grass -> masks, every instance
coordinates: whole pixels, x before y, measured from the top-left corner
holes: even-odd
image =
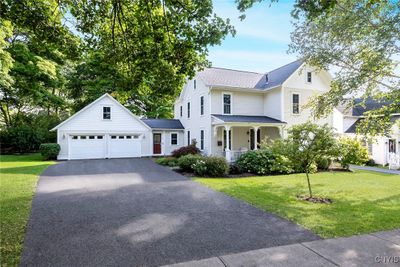
[[[31,208],[31,202],[38,179],[39,175],[50,165],[54,163],[50,161],[42,161],[40,154],[30,154],[17,156],[13,155],[1,155],[0,158],[0,245],[0,266],[17,266],[19,262],[25,231]]]
[[[353,173],[347,172],[321,172],[310,176],[313,191],[314,195],[331,198],[334,202],[330,204],[317,204],[299,200],[295,196],[300,195],[307,195],[308,189],[305,174],[296,174],[232,179],[222,178],[196,178],[195,180],[213,189],[247,202],[259,208],[276,214],[297,223],[323,237],[328,238],[346,236],[400,228],[400,176],[366,171],[358,171]]]

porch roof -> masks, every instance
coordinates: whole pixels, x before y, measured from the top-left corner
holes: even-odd
[[[228,123],[232,122],[233,123],[266,123],[281,124],[285,124],[287,123],[282,121],[266,116],[257,116],[237,115],[226,115],[212,114],[212,116],[224,122]]]

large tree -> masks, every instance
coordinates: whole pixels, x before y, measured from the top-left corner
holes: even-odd
[[[311,103],[317,116],[323,116],[330,112],[334,107],[345,104],[352,105],[353,101],[344,101],[349,98],[360,97],[366,99],[371,97],[385,103],[382,108],[367,113],[367,117],[363,122],[363,126],[360,130],[374,135],[383,133],[388,130],[393,123],[389,114],[400,113],[400,2],[387,0],[348,0],[340,1],[322,0],[308,1],[296,0],[292,14],[294,21],[294,29],[289,51],[297,54],[306,60],[306,62],[320,69],[331,69],[334,73],[330,91],[314,99]],[[237,0],[239,9],[243,12],[260,0]]]

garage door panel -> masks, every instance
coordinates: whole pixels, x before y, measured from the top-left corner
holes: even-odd
[[[71,137],[70,144],[70,159],[92,159],[105,158],[106,150],[105,139],[103,135],[95,136],[91,136],[77,135]]]
[[[117,136],[115,135],[111,135],[109,139],[109,146],[108,144],[109,152],[109,157],[112,158],[135,157],[140,157],[141,155],[141,142],[138,136],[136,135],[126,135],[122,136],[122,135]]]

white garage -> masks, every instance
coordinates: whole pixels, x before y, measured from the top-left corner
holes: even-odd
[[[64,159],[68,160],[79,159],[94,159],[135,157],[148,156],[152,154],[152,129],[145,123],[124,107],[117,101],[109,95],[105,94],[54,128],[53,130],[57,130],[57,141],[61,148],[58,159]]]

